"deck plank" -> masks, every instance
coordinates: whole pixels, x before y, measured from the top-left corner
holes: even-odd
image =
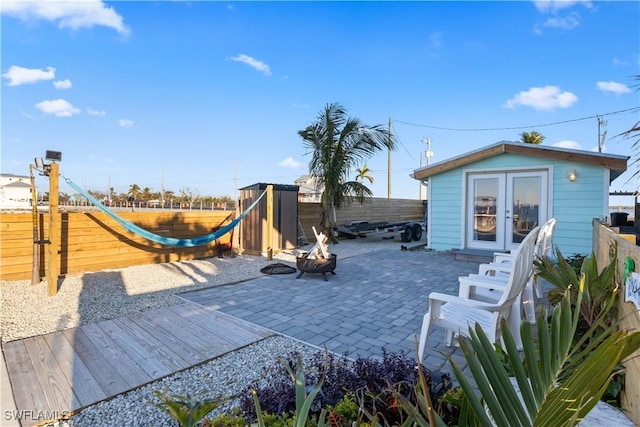
[[[145,330],[148,333],[169,347],[181,357],[186,363],[185,368],[189,366],[196,365],[202,361],[202,355],[190,345],[185,343],[172,334],[161,326],[156,324],[146,316],[138,315],[134,315],[129,318],[129,320]]]
[[[236,318],[225,313],[216,310],[212,301],[210,301],[205,291],[201,291],[204,295],[197,293],[191,295],[183,294],[179,296],[185,300],[197,305],[192,310],[200,310],[206,313],[210,320],[218,326],[221,326],[226,331],[237,329],[237,333],[242,335],[247,339],[251,339],[251,335],[246,334],[254,334],[264,338],[273,334],[273,331],[240,318]]]
[[[129,386],[126,381],[119,372],[108,368],[110,365],[109,361],[103,356],[102,352],[89,338],[81,328],[75,328],[63,331],[65,336],[73,346],[76,352],[83,361],[93,376],[97,379],[103,390],[108,396],[112,396],[127,390]]]
[[[58,332],[45,335],[44,337],[52,352],[55,356],[62,371],[79,401],[81,408],[103,399],[107,397],[98,382],[68,341],[64,334]],[[76,407],[67,409],[78,409]]]
[[[193,324],[195,329],[202,332],[212,344],[216,346],[222,354],[240,345],[243,345],[246,340],[239,340],[237,334],[227,333],[221,328],[211,327],[212,323],[206,313],[203,313],[197,306],[180,304],[169,308],[176,314],[182,317],[187,321]]]
[[[175,372],[183,369],[190,364],[168,346],[166,344],[166,340],[162,341],[157,339],[145,329],[128,318],[114,319],[115,323],[133,337],[169,369],[173,372]]]
[[[26,410],[37,410],[37,408],[44,408],[48,406],[46,398],[42,389],[38,385],[38,381],[36,373],[23,340],[8,342],[3,344],[3,351],[5,356],[6,366],[11,382],[14,399],[18,408]]]
[[[188,301],[176,306],[145,312],[121,318],[10,342],[2,346],[18,411],[49,414],[58,417],[154,381],[171,374],[208,361],[228,352],[260,340],[274,332]]]
[[[246,328],[242,322],[234,321],[242,319],[233,318],[231,322],[228,316],[212,310],[206,307],[196,304],[191,304],[187,305],[181,304],[169,308],[190,321],[206,329],[223,340],[233,345],[242,345],[262,339],[273,334],[270,330],[263,329],[259,331]]]
[[[52,414],[57,413],[62,415],[62,412],[68,411],[74,408],[80,407],[80,402],[74,394],[72,387],[65,376],[50,348],[43,336],[36,336],[25,339],[24,343],[34,368],[36,376],[48,403],[48,408],[37,408],[43,412]]]
[[[174,312],[168,310],[161,313],[155,312],[146,312],[145,315],[151,320],[173,334],[184,343],[191,346],[200,354],[202,358],[207,358],[215,356],[217,352],[213,352],[211,344],[194,330],[189,322]]]
[[[96,346],[100,348],[103,354],[111,364],[114,370],[120,372],[130,388],[149,382],[152,378],[128,355],[126,351],[119,346],[105,331],[101,329],[100,324],[90,324],[81,326],[81,328],[93,342]]]
[[[134,336],[130,335],[127,330],[122,329],[115,321],[111,320],[99,323],[100,328],[108,334],[136,363],[139,366],[148,374],[150,378],[159,378],[170,374],[171,370],[166,366],[153,354],[144,346],[137,341]]]

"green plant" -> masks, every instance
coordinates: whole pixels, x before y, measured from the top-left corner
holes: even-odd
[[[571,262],[564,258],[560,250],[556,249],[555,254],[557,259],[555,262],[547,258],[535,262],[537,269],[537,277],[542,278],[555,287],[548,294],[549,303],[555,304],[562,300],[564,294],[569,290],[572,304],[579,307],[583,323],[579,327],[580,331],[585,331],[592,327],[596,327],[593,332],[597,333],[607,329],[615,322],[616,304],[619,288],[615,278],[616,270],[616,251],[613,247],[610,256],[611,262],[600,272],[594,255],[582,259],[582,263],[578,274],[575,268],[577,258]],[[583,296],[579,304],[577,303],[579,273],[585,277],[584,283]],[[579,334],[576,338],[581,339],[583,334]]]
[[[334,412],[349,421],[354,421],[358,419],[359,413],[359,407],[355,400],[355,396],[352,392],[347,392],[343,397],[340,402],[333,407],[329,408],[331,412]]]
[[[218,407],[221,403],[221,399],[210,399],[206,398],[201,400],[197,399],[198,398],[189,392],[185,395],[167,394],[167,392],[160,392],[156,390],[152,393],[161,401],[158,403],[154,403],[154,405],[166,412],[183,427],[194,427],[209,413]]]
[[[369,126],[362,123],[358,118],[348,117],[345,108],[336,102],[325,106],[324,110],[320,112],[315,122],[302,130],[298,131],[298,135],[302,138],[305,146],[313,154],[309,163],[310,175],[319,179],[322,190],[321,201],[322,211],[320,220],[323,233],[336,242],[333,230],[335,226],[334,211],[353,198],[361,199],[374,193],[361,182],[348,179],[352,168],[365,161],[383,149],[394,150],[397,138],[381,125]]]
[[[475,389],[455,361],[449,356],[455,375],[464,391],[470,409],[469,413],[461,413],[460,424],[508,426],[525,425],[543,426],[552,425],[575,425],[594,407],[607,388],[612,375],[620,362],[640,348],[640,332],[617,331],[615,324],[599,335],[590,329],[586,334],[592,338],[587,342],[574,342],[586,280],[583,273],[573,308],[571,289],[567,290],[562,299],[554,308],[549,320],[540,311],[537,320],[537,341],[534,337],[533,326],[528,321],[522,324],[520,332],[524,348],[524,360],[522,360],[506,321],[501,321],[501,336],[520,394],[509,377],[492,344],[478,325],[469,328],[469,337],[461,336],[459,342],[482,398],[476,396]]]
[[[243,416],[237,413],[224,413],[226,414],[221,414],[210,420],[209,421],[209,427],[246,427],[246,422]]]

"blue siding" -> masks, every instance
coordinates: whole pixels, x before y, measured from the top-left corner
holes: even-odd
[[[602,167],[557,160],[511,154],[503,154],[433,176],[431,180],[431,197],[430,204],[432,208],[430,220],[431,234],[430,247],[435,250],[447,250],[460,247],[461,237],[461,227],[465,213],[461,204],[463,183],[463,171],[475,171],[486,170],[507,172],[512,171],[517,172],[522,168],[531,168],[552,167],[552,173],[549,177],[550,202],[548,215],[558,220],[553,242],[562,252],[566,256],[577,253],[588,254],[592,251],[592,220],[606,214],[608,210],[606,202],[609,189],[605,182],[605,171]],[[572,169],[576,170],[577,178],[574,183],[568,180],[568,171]]]
[[[431,200],[430,204],[431,208],[429,228],[431,241],[430,248],[439,251],[447,250],[460,247],[460,229],[463,219],[463,208],[461,203],[462,197],[462,175],[461,170],[457,169],[431,177]]]

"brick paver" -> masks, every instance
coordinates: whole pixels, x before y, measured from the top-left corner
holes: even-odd
[[[414,339],[419,335],[423,316],[427,310],[429,293],[434,291],[454,294],[458,293],[458,277],[478,271],[478,264],[474,262],[458,261],[451,254],[421,251],[403,251],[382,250],[337,260],[336,275],[327,275],[328,281],[323,280],[322,275],[306,273],[298,280],[296,274],[280,275],[267,275],[241,283],[180,294],[185,298],[217,309],[223,312],[252,322],[280,333],[338,353],[346,353],[350,357],[362,356],[371,357],[381,356],[383,347],[389,352],[403,352],[409,355],[415,355]],[[429,337],[424,363],[429,369],[440,369],[444,360],[440,350],[455,355],[456,360],[464,360],[457,347],[448,348],[443,345],[444,335],[441,329],[434,327]]]

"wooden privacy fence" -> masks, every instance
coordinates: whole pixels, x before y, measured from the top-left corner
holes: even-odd
[[[151,242],[127,231],[109,216],[96,210],[92,211],[61,213],[61,224],[60,275],[73,274],[145,264],[204,258],[217,256],[220,248],[228,249],[232,242],[230,233],[207,245],[188,248],[165,246]],[[24,280],[32,277],[33,248],[33,227],[32,216],[29,212],[21,213],[0,213],[0,280]],[[227,224],[230,211],[148,211],[144,212],[118,212],[119,216],[153,233],[168,237],[190,238],[208,234],[218,227]],[[351,221],[360,220],[372,222],[424,219],[423,201],[416,200],[371,198],[362,204],[355,202],[336,211],[338,224],[345,224]],[[312,226],[319,226],[321,209],[319,203],[297,203],[298,219],[307,237],[313,242]],[[38,240],[45,241],[49,238],[48,213],[39,213]],[[47,245],[43,244],[39,246],[40,277],[46,277]],[[239,230],[238,226],[232,231],[235,250]],[[252,221],[249,216],[242,221]]]
[[[421,220],[425,218],[425,211],[422,200],[375,198],[367,198],[362,204],[355,202],[336,210],[337,225],[345,225],[352,221],[365,221],[372,222],[414,220]],[[298,217],[305,234],[309,238],[313,241],[313,235],[312,226],[319,230],[321,210],[320,203],[298,203]]]
[[[624,269],[623,264],[626,257],[630,257],[634,260],[636,267],[636,272],[640,270],[640,247],[626,240],[609,228],[594,220],[593,225],[593,251],[595,255],[600,269],[606,268],[610,261],[610,249],[612,245],[617,245],[617,267],[618,277],[622,277],[622,273]],[[624,363],[626,369],[624,387],[621,402],[622,408],[628,416],[636,425],[640,425],[640,352],[639,350]],[[624,301],[626,291],[624,283],[618,297],[618,317],[621,321],[620,328],[635,331],[640,330],[640,313],[633,303]]]
[[[147,240],[128,231],[106,214],[97,211],[61,213],[61,226],[60,274],[74,274],[143,264],[168,262],[217,256],[219,249],[229,247],[233,231],[206,245],[195,247],[180,247],[164,246]],[[33,254],[33,222],[31,213],[1,213],[0,218],[0,280],[21,280],[31,278]],[[229,222],[230,211],[192,211],[188,212],[128,212],[118,213],[119,216],[153,233],[169,237],[190,238],[205,235]],[[40,213],[38,234],[41,241],[47,241],[49,214]],[[40,277],[46,277],[45,270],[48,255],[46,244],[41,244],[40,249]]]

